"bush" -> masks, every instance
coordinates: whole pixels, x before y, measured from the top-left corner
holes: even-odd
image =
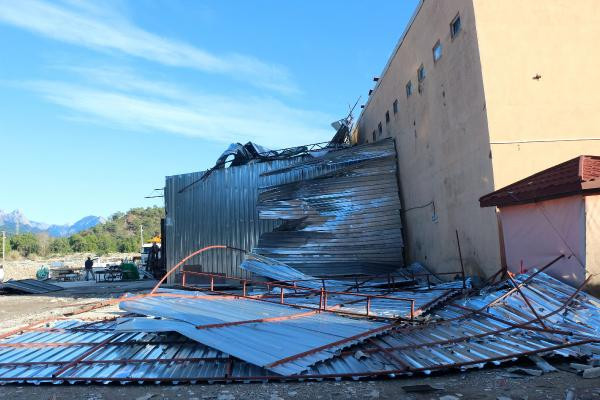
[[[139,247],[139,243],[137,239],[133,237],[129,237],[125,238],[121,238],[118,242],[117,249],[119,252],[126,253],[131,253],[140,251]]]
[[[49,248],[50,252],[56,254],[67,254],[71,252],[72,252],[71,246],[69,242],[69,239],[65,238],[56,238],[51,241]]]
[[[23,234],[15,235],[10,238],[10,247],[11,249],[19,252],[22,256],[26,257],[30,255],[37,254],[40,252],[40,245],[36,236],[30,233]]]
[[[70,248],[75,252],[85,252],[86,246],[86,244],[83,238],[80,234],[75,234],[68,238]]]

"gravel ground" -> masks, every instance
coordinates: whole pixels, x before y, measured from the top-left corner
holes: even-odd
[[[573,373],[560,371],[536,377],[509,376],[503,368],[494,369],[476,370],[463,373],[452,373],[430,377],[403,378],[392,380],[324,382],[209,385],[180,385],[176,386],[156,385],[62,385],[28,386],[9,385],[0,387],[0,397],[13,400],[30,399],[134,400],[185,399],[241,400],[318,399],[328,400],[351,399],[429,399],[455,400],[478,399],[484,400],[509,399],[565,399],[568,392],[572,392],[575,399],[600,399],[600,379],[586,380]],[[441,390],[424,393],[408,393],[402,386],[428,384]]]

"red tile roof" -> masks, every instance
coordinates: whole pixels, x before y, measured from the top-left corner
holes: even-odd
[[[580,156],[571,160],[562,163],[537,173],[517,182],[486,195],[479,199],[481,207],[496,206],[500,207],[509,205],[522,204],[572,195],[577,193],[588,194],[596,192],[600,193],[600,156]]]

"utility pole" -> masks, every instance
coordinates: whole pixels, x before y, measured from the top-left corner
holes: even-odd
[[[143,239],[143,225],[140,225],[140,249],[143,249],[144,240]]]
[[[2,265],[6,264],[5,263],[5,248],[6,232],[4,231],[2,231]]]

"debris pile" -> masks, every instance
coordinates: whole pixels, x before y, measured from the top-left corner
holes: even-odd
[[[572,359],[574,367],[585,377],[598,376],[600,355],[600,301],[539,271],[519,275],[479,290],[471,289],[469,279],[443,283],[432,274],[422,273],[416,268],[407,268],[399,275],[327,279],[316,278],[261,256],[252,256],[244,266],[271,280],[257,282],[235,277],[218,277],[239,282],[239,287],[226,292],[210,288],[161,289],[154,294],[125,296],[118,305],[125,314],[111,321],[88,322],[64,319],[51,325],[38,324],[4,337],[0,344],[0,381],[33,383],[120,382],[251,382],[335,378],[392,377],[498,365],[529,357],[537,365],[510,369],[515,374],[541,374],[554,368],[543,358],[563,357]],[[192,274],[212,275],[207,273],[188,272]]]
[[[13,279],[7,281],[0,284],[0,293],[4,291],[20,293],[35,294],[39,294],[63,290],[63,287],[46,282],[34,279],[30,279],[12,280]]]

